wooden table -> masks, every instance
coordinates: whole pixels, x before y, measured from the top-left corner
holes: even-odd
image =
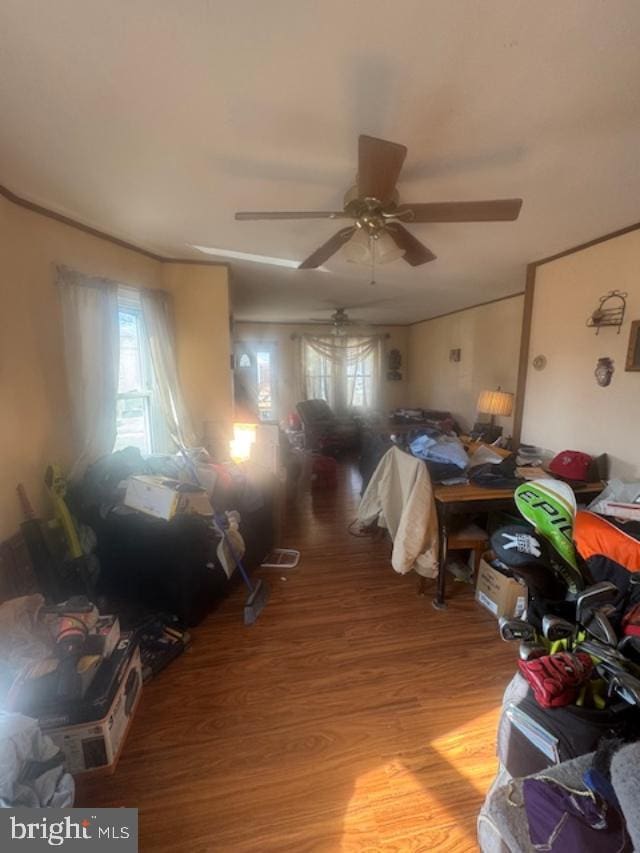
[[[448,607],[445,601],[445,588],[446,574],[445,565],[447,554],[448,534],[452,518],[456,516],[470,515],[475,513],[515,509],[514,488],[485,488],[468,483],[460,485],[434,485],[434,495],[438,517],[439,537],[439,555],[436,598],[432,601],[435,609],[444,610]],[[601,481],[574,487],[574,491],[579,502],[581,498],[589,502],[600,493],[605,486]]]

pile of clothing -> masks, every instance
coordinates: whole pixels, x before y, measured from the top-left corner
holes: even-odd
[[[514,488],[522,482],[522,477],[517,474],[517,455],[501,453],[486,445],[478,445],[470,455],[465,446],[457,435],[437,429],[421,429],[407,436],[406,449],[417,458],[424,460],[432,482],[447,485],[471,482],[477,485],[489,488]]]

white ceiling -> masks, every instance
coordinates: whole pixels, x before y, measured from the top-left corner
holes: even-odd
[[[520,197],[525,201],[518,222],[410,226],[439,258],[414,270],[400,260],[379,269],[375,288],[368,285],[368,271],[335,256],[324,271],[300,271],[233,261],[233,306],[237,319],[292,320],[320,317],[334,307],[364,305],[356,314],[371,322],[410,322],[523,290],[525,263],[640,220],[640,3],[633,0],[267,0],[1,0],[0,13],[0,182],[20,195],[160,253],[180,257],[204,257],[187,245],[191,243],[301,260],[342,224],[329,221],[235,223],[236,209],[338,209],[355,173],[357,135],[367,133],[407,144],[409,151],[399,188],[405,202]]]

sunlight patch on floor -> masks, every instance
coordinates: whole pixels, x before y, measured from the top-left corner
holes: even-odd
[[[475,838],[460,825],[455,810],[447,807],[440,797],[437,773],[430,777],[431,787],[426,787],[423,779],[410,768],[410,762],[403,763],[401,756],[355,778],[353,793],[346,807],[341,851],[350,851],[370,849],[390,851],[447,850],[454,835],[456,840],[455,850],[475,850]]]
[[[484,797],[488,786],[487,779],[491,779],[497,770],[497,758],[495,754],[496,735],[500,708],[495,708],[466,722],[461,726],[431,741],[431,745],[449,765]]]

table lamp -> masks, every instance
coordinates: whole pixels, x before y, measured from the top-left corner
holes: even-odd
[[[495,416],[501,416],[506,417],[511,415],[513,408],[513,393],[502,391],[499,386],[496,390],[485,390],[480,393],[478,400],[477,407],[478,413],[487,414],[491,415],[488,424],[477,423],[474,428],[474,432],[479,431],[484,441],[495,441],[502,433],[502,427],[495,424]]]

